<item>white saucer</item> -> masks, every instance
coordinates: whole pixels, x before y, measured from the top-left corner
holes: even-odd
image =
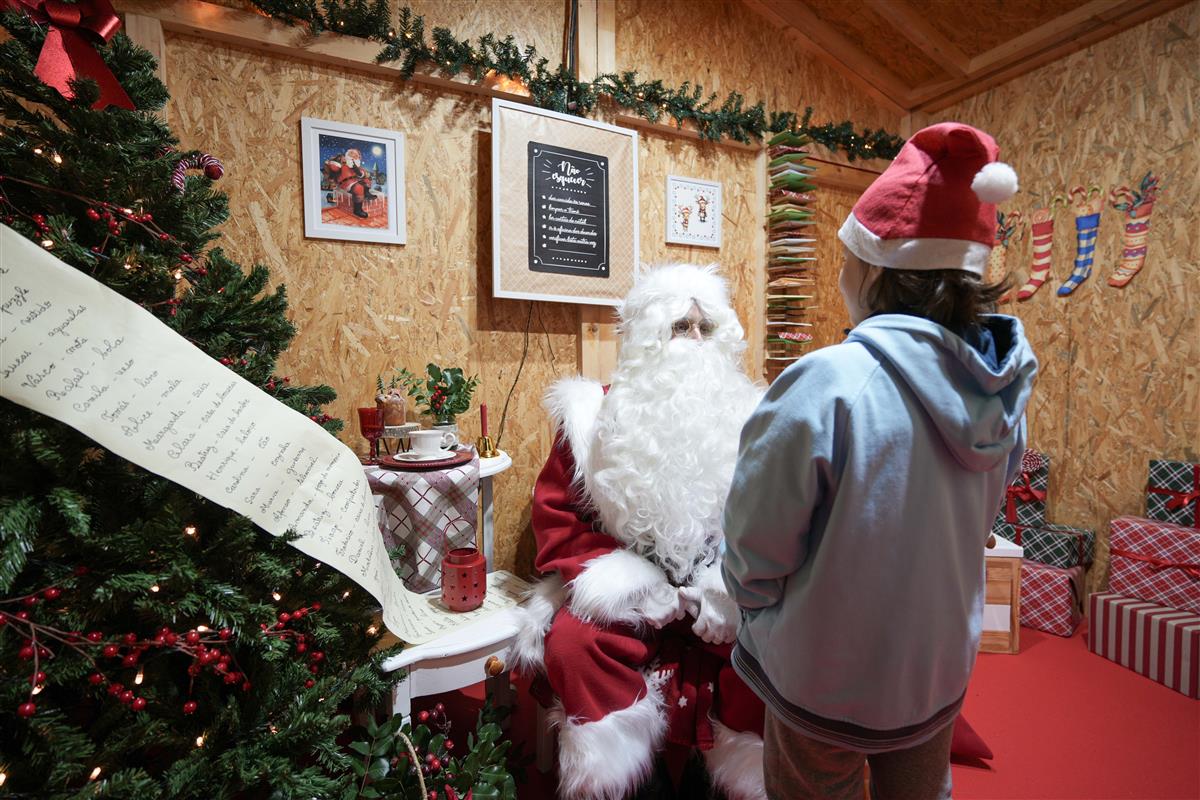
[[[411,452],[405,452],[395,455],[394,458],[398,461],[417,462],[436,461],[445,460],[454,456],[455,450],[446,450],[441,453],[428,456],[424,456]]]

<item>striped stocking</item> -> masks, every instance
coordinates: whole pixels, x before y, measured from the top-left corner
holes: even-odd
[[[1136,191],[1124,186],[1112,190],[1110,197],[1112,207],[1123,212],[1127,218],[1124,232],[1121,262],[1108,280],[1108,285],[1119,288],[1124,287],[1142,268],[1146,253],[1150,219],[1158,193],[1158,179],[1151,173],[1147,173]]]
[[[1069,194],[1075,208],[1075,221],[1077,245],[1073,271],[1056,292],[1061,297],[1070,296],[1091,274],[1102,203],[1101,190],[1099,186],[1093,186],[1086,190],[1081,185],[1071,189]]]
[[[1033,256],[1028,280],[1018,291],[1018,300],[1025,301],[1034,295],[1049,276],[1051,269],[1051,257],[1054,222],[1053,214],[1059,199],[1056,197],[1048,207],[1036,209],[1032,212],[1030,229],[1033,245]]]

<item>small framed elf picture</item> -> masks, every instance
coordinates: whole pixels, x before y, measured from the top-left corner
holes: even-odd
[[[666,243],[719,248],[721,244],[722,228],[722,204],[721,185],[715,182],[669,175],[666,180]]]
[[[328,121],[305,117],[301,119],[305,233],[306,237],[394,244],[404,244],[406,240],[405,177],[404,170],[404,134],[395,131]]]

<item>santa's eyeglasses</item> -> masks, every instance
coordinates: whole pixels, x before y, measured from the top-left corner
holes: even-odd
[[[675,321],[671,326],[672,336],[686,336],[694,327],[703,338],[708,338],[712,336],[717,328],[717,324],[713,321],[707,318],[695,321],[684,318]]]

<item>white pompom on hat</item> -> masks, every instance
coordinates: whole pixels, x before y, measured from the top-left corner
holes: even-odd
[[[860,198],[838,233],[847,248],[865,262],[884,267],[915,270],[959,269],[983,275],[995,237],[997,204],[1010,199],[1019,189],[1016,172],[1007,164],[998,161],[999,150],[991,135],[967,125],[950,122],[931,126],[917,132],[903,147],[892,163]]]

